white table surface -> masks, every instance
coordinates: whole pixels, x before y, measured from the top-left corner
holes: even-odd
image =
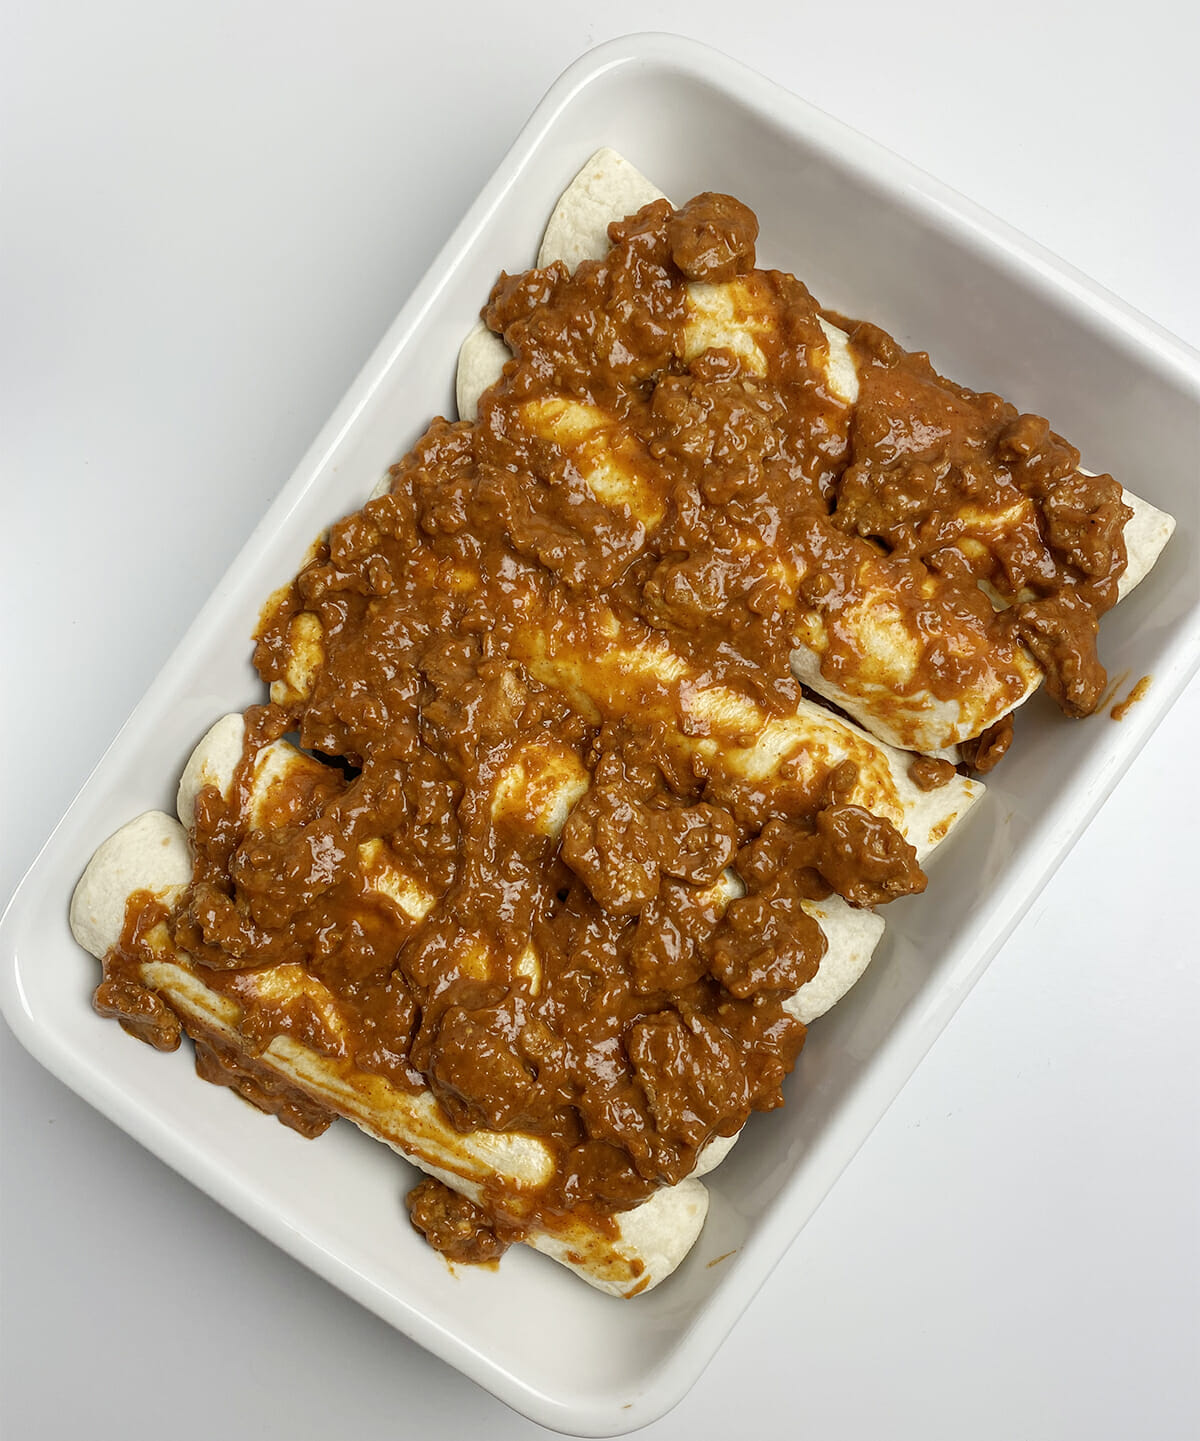
[[[1200,343],[1197,20],[1193,5],[1159,0],[1124,6],[913,0],[777,7],[663,3],[406,5],[402,3],[8,2],[0,35],[0,487],[5,545],[0,577],[4,782],[0,830],[0,899],[5,897],[547,85],[582,50],[623,31],[673,28],[724,48],[1002,215],[1195,345]],[[687,1398],[645,1434],[657,1441],[748,1435],[977,1441],[1194,1437],[1200,1427],[1200,951],[1195,932],[1200,684],[1193,683]],[[6,1441],[270,1438],[545,1435],[259,1239],[56,1083],[0,1028],[0,1433]]]

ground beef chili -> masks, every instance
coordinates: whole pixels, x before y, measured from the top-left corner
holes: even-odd
[[[775,1108],[806,1033],[782,1002],[817,971],[826,941],[803,903],[836,894],[867,907],[925,887],[913,850],[889,822],[845,801],[852,775],[774,787],[723,780],[663,737],[703,730],[686,686],[664,675],[658,694],[615,713],[581,685],[556,684],[530,660],[539,650],[585,664],[621,636],[659,637],[691,670],[773,714],[786,714],[802,696],[788,669],[796,606],[850,595],[861,556],[934,578],[947,621],[966,612],[1001,637],[1015,629],[1046,669],[1052,695],[1073,715],[1094,706],[1104,679],[1095,654],[1096,618],[1115,600],[1127,514],[1112,478],[1080,476],[1077,452],[1037,418],[949,383],[875,327],[848,323],[862,391],[854,408],[830,393],[819,359],[827,348],[816,303],[797,279],[753,269],[757,221],[737,200],[707,193],[676,212],[660,200],[613,227],[606,260],[500,276],[484,314],[515,357],[470,424],[437,420],[391,473],[389,491],[338,523],[264,615],[254,662],[276,699],[248,713],[247,756],[285,732],[330,761],[325,778],[306,777],[271,827],[239,829],[241,793],[201,792],[193,834],[195,875],[173,915],[136,919],[108,961],[96,1003],[155,1045],[179,1043],[173,1016],[134,976],[141,926],[165,921],[216,991],[236,997],[240,972],[291,962],[330,988],[343,1023],[336,1036],[303,999],[245,1022],[246,1058],[202,1036],[202,1070],[310,1130],[322,1121],[262,1085],[252,1051],[281,1031],[407,1089],[430,1087],[454,1127],[524,1130],[545,1140],[557,1159],[544,1208],[624,1209],[687,1174],[710,1139],[735,1133],[752,1111]],[[569,757],[587,782],[559,837],[495,816],[496,777],[530,748]],[[730,347],[709,347],[685,361],[686,286],[738,278],[755,297],[765,374]],[[427,1182],[411,1198],[413,1222],[453,1258],[495,1258],[503,1248],[489,1213]],[[357,858],[378,837],[435,900],[420,921],[371,902]],[[299,686],[292,663],[299,634],[319,636],[320,666]],[[971,751],[981,769],[1000,755],[1012,729],[1002,725]],[[925,789],[947,781],[946,761],[916,761],[913,777]],[[536,986],[516,962],[532,946],[540,962]],[[929,687],[972,682],[948,667]],[[719,894],[731,866],[745,893]],[[1000,531],[970,518],[1012,514]],[[468,965],[481,950],[504,964]],[[1009,607],[992,611],[980,583]]]

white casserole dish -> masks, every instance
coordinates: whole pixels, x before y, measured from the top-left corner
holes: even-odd
[[[768,1271],[854,1153],[1200,660],[1200,599],[1195,566],[1200,504],[1200,357],[956,196],[742,67],[688,41],[642,36],[602,47],[571,68],[552,89],[35,863],[3,921],[0,1002],[19,1037],[52,1071],[157,1154],[288,1251],[534,1420],[579,1434],[615,1434],[648,1423],[683,1395]],[[536,1256],[511,1252],[498,1273],[461,1272],[455,1281],[403,1217],[404,1166],[346,1126],[307,1143],[194,1078],[187,1050],[166,1058],[134,1043],[89,1008],[96,966],[70,939],[65,910],[75,881],[97,843],[139,810],[169,805],[184,757],[216,714],[260,698],[247,641],[266,594],[291,573],[314,533],[362,501],[385,466],[405,451],[433,414],[452,406],[454,355],[499,269],[530,264],[552,202],[597,145],[613,144],[672,195],[726,188],[747,200],[761,216],[763,262],[792,268],[825,304],[875,320],[931,353],[942,371],[1044,414],[1083,449],[1083,459],[1177,516],[1180,530],[1149,578],[1105,623],[1101,650],[1112,676],[1153,674],[1151,692],[1122,722],[1065,723],[1039,697],[1020,716],[1018,748],[992,780],[990,795],[933,867],[928,895],[890,908],[887,938],[864,982],[811,1032],[782,1114],[756,1119],[728,1163],[711,1177],[712,1213],[697,1249],[667,1286],[628,1305],[607,1300]]]

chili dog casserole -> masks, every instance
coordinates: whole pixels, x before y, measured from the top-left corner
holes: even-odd
[[[409,1198],[412,1221],[452,1260],[495,1260],[512,1240],[530,1243],[612,1294],[637,1295],[671,1274],[704,1224],[703,1174],[722,1158],[752,1111],[777,1108],[807,1029],[861,975],[884,929],[879,907],[925,888],[924,862],[983,793],[978,779],[1008,748],[1014,710],[1041,685],[1068,716],[1088,715],[1104,692],[1098,621],[1146,573],[1171,532],[1171,519],[1079,464],[1079,453],[1042,419],[952,383],[877,328],[824,311],[795,277],[755,268],[756,217],[732,197],[703,193],[677,209],[618,155],[600,151],[561,199],[533,270],[500,277],[459,360],[457,423],[437,418],[365,507],[337,522],[264,609],[254,660],[270,699],[215,723],[185,766],[175,818],[149,812],[102,845],[75,892],[71,925],[104,966],[95,1005],[161,1050],[192,1037],[199,1070],[309,1136],[346,1116],[429,1173]]]

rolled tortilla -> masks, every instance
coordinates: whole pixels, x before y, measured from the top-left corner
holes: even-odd
[[[1122,487],[1122,502],[1134,512],[1125,528],[1124,535],[1127,553],[1127,565],[1118,582],[1117,591],[1118,601],[1124,598],[1146,577],[1173,534],[1176,526],[1175,518],[1128,491]],[[1083,474],[1092,475],[1090,471],[1082,470]]]
[[[912,644],[902,627],[894,636],[886,623],[887,595],[865,603],[856,614],[844,612],[838,618],[843,629],[855,626],[866,663],[851,685],[843,685],[823,672],[824,632],[818,617],[807,618],[812,643],[798,642],[790,657],[794,678],[839,707],[882,740],[898,748],[933,754],[978,734],[1024,704],[1044,679],[1039,666],[1022,646],[1015,648],[1010,658],[1024,674],[1024,683],[1013,693],[998,676],[994,688],[977,687],[968,694],[945,700],[926,692],[897,699],[894,677],[905,674],[910,662],[904,651]],[[1128,563],[1117,584],[1117,600],[1123,599],[1146,577],[1174,532],[1175,519],[1123,488],[1122,501],[1133,513],[1124,530]],[[990,587],[985,587],[994,607],[1004,609],[1008,603]],[[1017,596],[1018,601],[1036,599],[1032,591]],[[869,678],[873,674],[890,678],[881,682]]]
[[[895,748],[932,754],[943,753],[977,735],[1025,702],[1039,685],[1043,674],[1031,656],[1020,647],[1011,659],[1024,678],[1016,685],[997,676],[992,685],[948,702],[926,692],[900,699],[895,681],[909,667],[902,643],[877,623],[886,606],[872,602],[863,607],[861,633],[869,670],[884,681],[856,676],[849,685],[823,673],[824,639],[819,625],[800,638],[790,660],[795,678],[846,712],[879,739]],[[617,153],[607,148],[596,151],[560,198],[538,254],[539,267],[561,259],[571,270],[584,259],[602,259],[609,249],[608,226],[663,194]],[[717,344],[736,352],[751,371],[766,369],[757,338],[754,308],[743,283],[736,280],[723,285],[689,284],[685,358]],[[1125,490],[1122,498],[1134,513],[1125,530],[1128,564],[1117,588],[1119,601],[1147,575],[1175,529],[1173,518]],[[458,387],[460,416],[475,418],[481,393],[498,380],[510,352],[481,322],[465,341],[460,354]],[[829,392],[850,406],[858,399],[858,377],[847,334],[824,319],[820,320],[830,348],[823,362]]]
[[[866,969],[884,932],[886,922],[874,911],[851,907],[843,898],[835,894],[820,901],[804,899],[800,906],[819,926],[825,938],[827,948],[816,974],[784,1001],[784,1008],[796,1019],[807,1025],[822,1015],[847,994]],[[701,1159],[704,1169],[698,1165],[693,1174],[702,1174],[714,1168],[727,1153],[728,1145],[724,1138],[711,1141]],[[728,870],[723,879],[727,903],[746,893],[744,886],[734,871]],[[709,1159],[708,1151],[718,1152],[719,1156]]]
[[[595,152],[560,197],[546,227],[536,262],[540,268],[561,260],[572,272],[583,259],[602,259],[609,249],[608,224],[635,212],[644,205],[664,195],[628,161],[607,146]],[[479,397],[500,378],[504,366],[512,357],[506,343],[480,320],[469,332],[460,349],[456,377],[456,397],[459,419],[473,421],[477,418]]]
[[[789,656],[793,678],[842,710],[877,739],[894,750],[931,755],[943,754],[982,732],[1018,708],[1034,693],[1044,679],[1041,669],[1024,648],[1014,644],[1006,659],[1019,669],[1020,678],[1015,684],[993,670],[983,685],[953,698],[943,699],[926,690],[898,698],[893,677],[912,673],[908,637],[896,642],[886,626],[875,624],[879,609],[886,605],[886,597],[874,597],[860,609],[857,628],[860,652],[865,658],[864,673],[853,676],[851,684],[843,685],[823,672],[824,630],[815,616],[813,629],[821,635],[817,644],[797,644]],[[849,626],[855,622],[847,610],[839,619]]]
[[[571,272],[584,260],[602,260],[609,250],[608,227],[654,200],[668,198],[618,153],[605,146],[591,156],[557,202],[536,258],[540,268],[561,260]],[[689,314],[685,329],[685,359],[713,346],[723,346],[742,356],[751,370],[765,371],[765,361],[754,337],[754,305],[743,284],[735,281],[723,284],[691,283],[686,291]],[[459,419],[476,420],[480,396],[499,379],[511,353],[505,343],[480,320],[466,337],[460,350],[456,382]],[[820,358],[831,394],[849,406],[858,399],[858,378],[846,334],[822,318],[821,327],[830,346],[827,355]]]
[[[498,1178],[511,1184],[515,1198],[547,1181],[554,1162],[539,1138],[511,1132],[459,1133],[448,1125],[430,1092],[413,1095],[285,1035],[276,1035],[255,1057],[257,1063],[473,1200],[481,1200],[484,1186]],[[593,1286],[612,1295],[627,1296],[651,1289],[676,1268],[700,1234],[707,1210],[707,1191],[692,1179],[656,1193],[639,1207],[613,1217],[613,1231],[570,1216],[531,1230],[525,1242],[563,1264]],[[128,897],[146,889],[170,905],[191,876],[191,855],[184,826],[163,812],[149,812],[129,823],[100,846],[76,888],[71,907],[71,925],[78,942],[100,959],[120,939]],[[246,1045],[238,1029],[243,1007],[205,984],[203,973],[161,928],[151,939],[155,958],[142,964],[140,981],[167,1001],[195,1032],[220,1038],[239,1051]],[[247,978],[261,994],[295,979],[278,974],[300,968],[275,966]],[[306,985],[318,1002],[324,988],[307,976]],[[194,770],[204,772],[207,755]]]
[[[611,148],[603,147],[592,155],[560,197],[548,221],[536,262],[539,269],[560,260],[572,272],[582,260],[603,258],[609,249],[608,224],[633,214],[653,201],[667,197],[627,160]]]
[[[821,926],[827,938],[836,937],[836,948],[831,945],[815,976],[796,991],[785,1003],[785,1008],[796,1019],[807,1025],[824,1014],[845,996],[866,970],[884,930],[884,921],[876,912],[851,908],[841,897],[834,895],[823,901],[805,901],[802,906]]]
[[[91,858],[73,893],[69,914],[70,927],[78,943],[99,959],[120,939],[124,923],[127,897],[138,890],[146,890],[166,906],[172,906],[192,877],[192,857],[179,823],[162,811],[150,811],[135,818],[103,842]]]
[[[456,372],[456,402],[460,420],[474,422],[478,417],[478,402],[481,395],[500,378],[505,364],[513,357],[502,337],[491,331],[480,319],[468,334],[460,349]],[[378,488],[371,498],[384,492]]]
[[[856,727],[807,702],[782,723],[748,712],[743,698],[711,688],[693,700],[707,722],[715,722],[714,734],[704,741],[679,740],[749,778],[775,773],[800,753],[829,767],[851,757],[860,763],[860,786],[854,800],[894,821],[924,860],[982,792],[978,784],[956,776],[949,786],[928,793],[908,779],[909,756],[879,745]],[[540,398],[525,423],[568,451],[574,470],[583,476],[596,500],[625,511],[650,533],[660,517],[653,478],[639,472],[650,460],[636,455],[609,419],[576,399]],[[561,260],[572,268],[583,260],[602,258],[609,248],[607,225],[660,196],[660,192],[611,151],[601,151],[590,160],[557,205],[538,256],[539,265]],[[815,1019],[845,994],[862,974],[885,927],[881,917],[851,908],[836,896],[810,910],[826,937],[827,949],[818,974],[788,1004],[799,1020]],[[685,347],[696,353],[714,344],[741,350],[750,368],[766,368],[755,330],[754,300],[734,282],[722,285],[691,285]],[[679,660],[614,648],[605,646],[611,673],[583,680],[573,656],[561,668],[547,655],[525,657],[540,680],[563,684],[604,708],[625,702],[640,709],[646,700],[636,683],[640,674],[651,689]],[[463,343],[456,382],[461,418],[475,419],[481,392],[498,379],[511,353],[481,321]],[[829,349],[826,360],[828,388],[848,405],[857,400],[857,375],[845,332],[822,321]],[[303,654],[289,670],[312,678],[312,663]],[[300,642],[311,653],[315,642],[306,635]],[[733,739],[754,734],[751,747]]]
[[[662,741],[684,763],[699,757],[710,774],[737,781],[784,783],[787,777],[807,780],[810,788],[846,761],[854,761],[858,776],[846,800],[891,821],[923,860],[941,843],[984,791],[980,782],[955,774],[946,785],[925,792],[909,779],[910,754],[885,745],[823,707],[803,699],[788,715],[775,716],[730,687],[709,684],[659,633],[618,620],[608,610],[598,609],[590,616],[596,639],[580,645],[577,618],[562,636],[554,627],[520,637],[512,652],[540,682],[563,690],[583,713],[614,720],[630,715],[655,715]],[[676,710],[676,696],[686,696],[686,723]]]

